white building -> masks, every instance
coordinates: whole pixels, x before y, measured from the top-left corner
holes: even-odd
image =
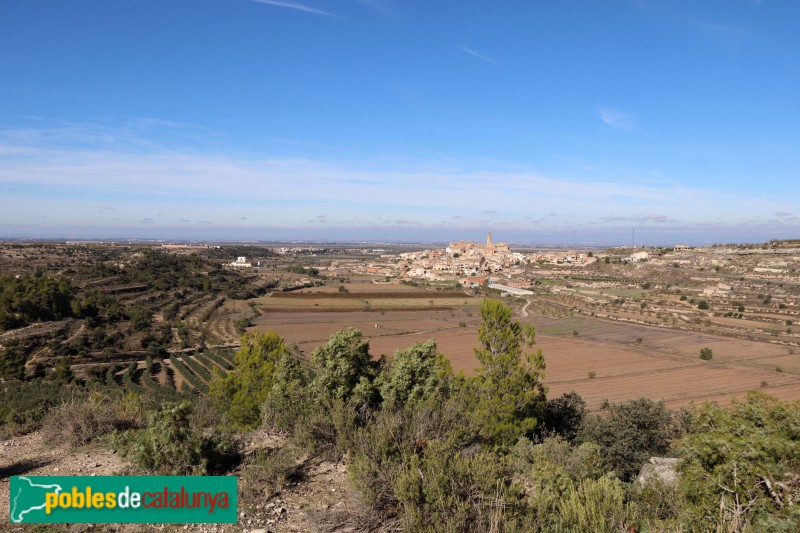
[[[229,266],[236,268],[251,268],[253,264],[247,261],[245,256],[240,256],[233,262],[229,263]]]

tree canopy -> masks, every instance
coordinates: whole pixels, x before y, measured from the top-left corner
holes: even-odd
[[[532,435],[541,419],[545,403],[546,388],[542,382],[545,366],[544,358],[540,349],[535,351],[531,349],[535,342],[535,331],[532,325],[522,326],[519,322],[511,320],[512,310],[499,300],[486,299],[481,309],[482,322],[478,334],[482,347],[475,350],[475,355],[482,365],[471,382],[471,389],[475,395],[476,401],[472,417],[484,439],[498,445],[512,445],[520,435]]]
[[[7,276],[0,278],[0,331],[20,327],[35,321],[44,321],[59,320],[72,314],[72,298],[75,291],[70,282],[65,279],[42,276],[28,276],[18,277]]]
[[[378,382],[378,387],[384,406],[389,407],[399,407],[411,402],[417,402],[429,396],[438,390],[447,389],[452,386],[453,372],[449,360],[438,351],[435,340],[429,340],[424,342],[415,344],[403,350],[398,350],[385,370],[380,376]]]
[[[233,422],[243,427],[256,427],[260,424],[262,406],[273,388],[276,373],[284,372],[287,366],[296,366],[296,362],[291,356],[282,337],[272,330],[262,333],[245,333],[241,338],[241,347],[234,356],[235,369],[226,376],[211,381],[210,393],[228,413]]]
[[[322,395],[323,399],[348,401],[352,399],[356,404],[363,406],[372,406],[378,403],[379,393],[374,382],[383,365],[383,360],[373,360],[369,350],[369,343],[363,339],[362,333],[357,328],[346,328],[333,334],[326,344],[312,351],[311,358],[317,372],[314,382],[318,392]]]

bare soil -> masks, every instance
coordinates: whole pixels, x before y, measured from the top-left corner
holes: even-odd
[[[791,401],[800,395],[800,360],[800,355],[788,354],[785,346],[721,335],[605,320],[581,315],[544,316],[539,312],[530,312],[530,305],[521,321],[535,324],[537,332],[537,347],[542,349],[546,362],[545,381],[552,397],[574,390],[586,399],[591,409],[598,409],[604,400],[620,402],[644,396],[656,400],[662,400],[671,408],[709,400],[727,403],[755,388]],[[479,365],[473,350],[479,347],[477,332],[479,314],[473,305],[463,309],[409,313],[397,310],[391,311],[265,313],[255,319],[255,330],[273,329],[282,335],[290,346],[297,345],[302,355],[308,357],[315,348],[324,344],[333,333],[345,327],[358,327],[370,343],[371,352],[377,357],[382,354],[390,357],[398,350],[431,338],[436,339],[439,350],[448,356],[455,370],[471,375]],[[710,347],[714,353],[712,361],[699,360],[700,348]]]
[[[146,531],[223,533],[268,531],[279,532],[305,532],[309,531],[332,532],[363,531],[357,522],[364,511],[347,484],[347,473],[344,464],[310,460],[303,466],[301,479],[290,483],[276,494],[271,493],[253,498],[240,498],[238,523],[233,525],[223,524],[165,525],[158,524],[56,525],[46,531],[62,531],[72,533],[92,531],[131,533]],[[9,477],[19,475],[78,475],[87,476],[138,475],[133,466],[117,454],[96,444],[73,449],[64,444],[47,442],[41,430],[0,442],[0,531],[21,532],[37,530],[28,525],[9,524]],[[246,453],[282,444],[282,438],[263,432],[257,432],[249,436]],[[231,475],[241,475],[242,471],[234,471]]]

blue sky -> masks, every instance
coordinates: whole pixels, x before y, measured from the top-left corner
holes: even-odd
[[[702,243],[759,241],[800,235],[800,2],[772,0],[401,1],[397,0],[3,0],[0,13],[0,236],[52,236],[264,239],[445,240],[482,237],[490,229],[498,239],[536,243],[579,242],[609,244],[629,242],[632,227],[640,243]]]

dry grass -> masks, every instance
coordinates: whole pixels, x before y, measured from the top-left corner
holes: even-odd
[[[73,400],[60,405],[49,412],[43,423],[43,432],[46,440],[53,442],[66,443],[74,447],[85,445],[103,436],[110,434],[114,431],[127,429],[141,425],[143,421],[143,413],[136,409],[125,409],[124,406],[99,397],[91,397],[87,399]]]

